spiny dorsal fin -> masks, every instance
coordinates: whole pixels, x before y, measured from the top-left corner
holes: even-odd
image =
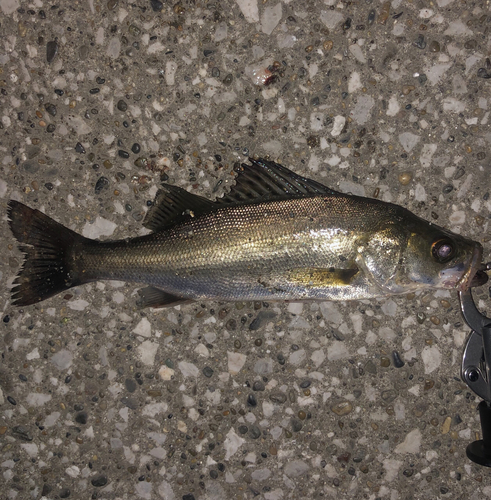
[[[236,184],[222,197],[212,201],[197,195],[191,194],[182,188],[164,183],[157,193],[153,205],[149,210],[142,225],[153,231],[159,231],[186,218],[200,215],[216,208],[239,203],[277,200],[294,196],[329,195],[338,194],[337,192],[315,181],[300,176],[280,164],[264,159],[250,159],[251,164],[245,164],[237,165],[234,169],[238,174],[236,178]]]
[[[149,209],[144,220],[143,225],[154,232],[162,229],[171,223],[175,223],[182,217],[191,217],[202,213],[208,211],[214,207],[214,202],[205,198],[192,194],[181,188],[176,186],[166,184],[162,184],[156,195],[153,206]]]
[[[251,164],[244,164],[238,165],[234,170],[239,174],[236,178],[236,184],[231,188],[230,192],[225,194],[222,198],[217,199],[216,202],[222,204],[231,204],[240,202],[266,200],[270,200],[294,196],[327,195],[337,194],[337,192],[315,181],[299,176],[285,167],[272,161],[261,159],[250,159]]]

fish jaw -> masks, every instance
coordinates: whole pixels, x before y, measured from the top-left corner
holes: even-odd
[[[467,270],[456,283],[455,288],[459,291],[465,291],[474,286],[480,286],[484,284],[488,281],[488,276],[483,269],[483,247],[478,243],[476,243],[473,253],[467,265]],[[452,271],[452,269],[446,271]]]

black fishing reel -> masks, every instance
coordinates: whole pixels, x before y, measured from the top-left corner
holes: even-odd
[[[473,299],[471,288],[465,291],[459,292],[461,311],[465,321],[472,330],[467,339],[462,359],[461,374],[462,379],[474,393],[483,399],[478,405],[483,439],[474,441],[467,446],[466,451],[467,457],[472,461],[482,466],[491,467],[491,319],[482,314],[477,308]],[[491,270],[491,263],[487,263],[486,271]]]

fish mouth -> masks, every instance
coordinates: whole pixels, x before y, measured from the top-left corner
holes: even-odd
[[[481,244],[476,244],[470,263],[469,269],[457,283],[456,288],[460,291],[465,291],[472,287],[476,287],[484,285],[488,280],[489,278],[486,272],[488,266],[482,262],[482,258],[483,250]]]

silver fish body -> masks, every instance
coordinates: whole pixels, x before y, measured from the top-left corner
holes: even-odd
[[[64,256],[54,256],[62,270],[56,276],[64,275],[62,289],[90,281],[105,280],[120,280],[151,285],[142,292],[143,305],[161,306],[189,300],[357,300],[403,293],[428,288],[444,288],[462,290],[487,278],[479,269],[482,261],[482,248],[480,244],[427,222],[399,206],[371,199],[337,193],[313,181],[299,177],[277,164],[260,160],[242,167],[235,187],[225,199],[211,202],[171,186],[164,186],[157,197],[155,206],[147,221],[154,232],[146,236],[120,241],[100,242],[84,238],[58,224],[52,232],[63,235],[61,247],[65,247]],[[26,264],[13,291],[16,304],[32,303],[59,292],[60,283],[47,294],[35,287],[32,263],[46,261],[46,256],[34,254],[36,250],[36,229],[25,229],[20,235],[17,222],[28,217],[19,214],[32,210],[16,203],[10,207],[11,227],[19,242],[29,245]],[[37,211],[31,218],[47,232],[51,219]]]

